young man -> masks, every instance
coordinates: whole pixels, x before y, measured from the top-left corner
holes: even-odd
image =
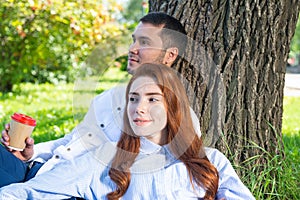
[[[0,186],[4,186],[16,182],[22,182],[36,176],[33,182],[39,182],[39,177],[43,178],[43,174],[52,177],[51,173],[60,167],[66,160],[76,162],[76,158],[93,150],[108,141],[118,141],[121,133],[123,115],[125,103],[125,87],[117,87],[104,92],[96,97],[91,104],[90,108],[84,119],[71,133],[60,139],[35,145],[31,137],[26,140],[26,148],[21,152],[12,152],[17,156],[15,157],[4,148],[0,148],[0,155],[3,161],[0,165]],[[186,37],[180,37],[186,34],[179,21],[163,13],[150,13],[141,19],[132,36],[133,42],[129,49],[127,70],[131,75],[142,63],[162,63],[169,67],[178,59],[178,55],[182,55],[183,50]],[[223,197],[237,199],[252,199],[251,193],[242,183],[225,157],[216,157],[217,150],[212,149],[207,153],[208,157],[218,170],[220,175],[220,186],[218,192],[218,197]],[[200,132],[200,128],[198,120],[194,112],[192,116],[198,135]],[[9,143],[9,139],[5,130],[3,132],[2,142],[6,147]],[[22,161],[41,161],[39,162],[31,162],[30,170],[26,173],[26,165]],[[20,169],[22,172],[18,179],[14,180],[15,172]],[[103,153],[103,160],[100,156],[99,160],[105,163],[105,153]],[[5,181],[9,175],[11,179],[9,183]],[[71,195],[75,195],[76,191],[69,191]],[[59,176],[64,176],[64,174],[59,174]]]

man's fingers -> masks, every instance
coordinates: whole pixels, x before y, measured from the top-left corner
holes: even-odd
[[[10,124],[5,124],[5,129],[7,132],[10,128]]]
[[[34,145],[34,141],[33,138],[29,137],[28,138],[27,137],[25,141],[26,145],[27,146],[33,146]]]
[[[7,131],[2,131],[2,139],[6,141],[9,141],[9,137],[7,133],[5,132]]]
[[[10,129],[10,125],[8,123],[7,125],[6,123],[5,128],[6,129],[2,130],[2,138],[1,142],[3,143],[7,143],[9,141],[8,130]]]

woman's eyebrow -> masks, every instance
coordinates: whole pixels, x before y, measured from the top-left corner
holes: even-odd
[[[146,96],[157,95],[163,96],[163,94],[158,92],[148,92],[150,93],[145,93]],[[130,95],[139,95],[139,93],[135,92],[129,92]]]
[[[158,92],[151,92],[144,94],[148,96],[153,95],[158,95],[163,96],[163,94]]]

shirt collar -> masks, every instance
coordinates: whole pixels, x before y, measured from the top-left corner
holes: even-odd
[[[144,137],[140,137],[140,153],[143,154],[140,156],[144,157],[142,155],[159,154],[164,155],[168,163],[171,163],[177,160],[171,152],[170,148],[169,150],[169,145],[165,145],[161,146],[157,144],[152,142],[146,138]]]
[[[152,142],[144,137],[140,137],[140,152],[143,154],[152,154],[158,152],[162,149],[162,146],[159,145]]]

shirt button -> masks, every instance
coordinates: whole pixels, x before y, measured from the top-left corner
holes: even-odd
[[[89,133],[88,136],[91,137],[92,135],[92,133]]]
[[[61,157],[59,155],[55,155],[55,158],[58,159]]]
[[[116,109],[119,111],[122,109],[119,107]]]
[[[104,124],[100,124],[100,127],[103,128],[106,126]]]
[[[67,148],[67,151],[70,151],[71,149],[72,148]]]

